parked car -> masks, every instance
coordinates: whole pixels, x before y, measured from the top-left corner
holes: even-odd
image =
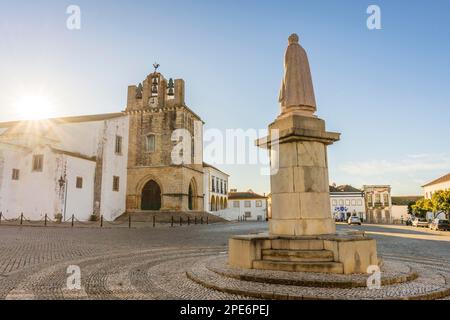
[[[428,219],[422,218],[415,218],[412,223],[412,226],[417,227],[423,227],[428,228],[429,224],[430,223],[426,220]]]
[[[430,225],[430,229],[433,230],[439,231],[440,230],[446,231],[450,231],[450,221],[446,220],[439,219],[435,219]]]
[[[362,223],[361,219],[357,216],[351,216],[348,220],[348,225],[352,225],[356,224],[357,225],[361,225]]]

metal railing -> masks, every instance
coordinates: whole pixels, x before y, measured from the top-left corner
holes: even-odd
[[[73,215],[66,220],[60,219],[51,219],[46,213],[43,218],[39,220],[33,220],[29,219],[22,213],[16,218],[6,218],[1,211],[0,213],[0,225],[15,226],[30,226],[30,225],[47,227],[48,226],[62,226],[74,228],[78,225],[102,228],[106,225],[113,226],[126,226],[130,229],[139,225],[140,224],[150,224],[154,229],[157,225],[170,225],[170,227],[175,227],[175,223],[180,226],[187,225],[185,226],[210,224],[209,216],[198,218],[196,215],[192,221],[190,216],[184,219],[181,215],[176,223],[174,217],[172,214],[169,224],[165,218],[161,221],[157,221],[157,217],[153,214],[151,221],[141,221],[135,220],[134,222],[131,215],[129,215],[127,220],[121,221],[109,221],[105,219],[102,214],[97,221],[82,221],[78,219]]]

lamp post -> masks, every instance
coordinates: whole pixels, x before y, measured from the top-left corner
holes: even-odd
[[[66,179],[61,176],[58,182],[59,182],[60,189],[64,187],[64,206],[63,217],[63,221],[65,221],[66,208],[67,198],[67,183]]]

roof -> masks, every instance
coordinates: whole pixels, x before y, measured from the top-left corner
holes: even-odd
[[[330,186],[329,189],[330,192],[357,192],[361,193],[362,191],[362,190],[355,188],[350,185],[344,185],[340,186]]]
[[[425,187],[441,183],[445,182],[450,181],[450,173],[447,174],[439,178],[424,185],[421,187]]]
[[[58,123],[72,123],[87,122],[107,120],[123,116],[126,114],[121,112],[119,113],[112,113],[102,114],[88,115],[76,116],[64,117],[45,119],[39,121],[50,121]],[[0,122],[0,128],[9,128],[17,125],[22,123],[34,121],[35,122],[40,120],[18,120],[20,121]]]
[[[51,150],[56,153],[78,158],[90,161],[96,161],[96,157],[89,157],[89,156],[74,152],[67,151],[50,147]]]
[[[392,200],[392,204],[395,205],[407,205],[411,203],[415,203],[418,200],[423,199],[423,196],[392,196],[391,198]]]
[[[233,192],[229,193],[228,198],[230,200],[252,199],[267,199],[267,197],[255,193],[251,191],[246,191],[248,192]]]
[[[215,170],[220,172],[229,177],[229,175],[223,171],[219,169],[218,168],[211,165],[207,163],[203,162],[203,167],[206,168],[211,168]]]

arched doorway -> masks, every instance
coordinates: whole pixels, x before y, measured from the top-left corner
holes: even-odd
[[[196,184],[194,179],[192,179],[189,185],[188,194],[188,209],[190,210],[194,210],[196,209],[196,205],[197,191]]]
[[[147,182],[142,191],[141,202],[141,209],[144,210],[160,210],[161,208],[161,190],[158,184],[153,180],[151,180]]]

